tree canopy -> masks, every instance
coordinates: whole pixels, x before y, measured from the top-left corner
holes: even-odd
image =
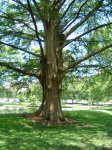
[[[38,76],[37,71],[38,69],[38,74],[41,68],[40,63],[43,56],[46,52],[44,47],[45,35],[44,22],[47,22],[55,18],[55,26],[60,25],[59,34],[63,35],[64,41],[62,47],[67,47],[66,51],[70,52],[71,54],[69,58],[62,58],[65,64],[64,71],[70,70],[76,66],[80,64],[89,58],[99,53],[112,47],[111,38],[112,24],[111,19],[111,0],[86,1],[82,0],[79,1],[75,0],[68,1],[66,0],[61,1],[57,0],[51,1],[49,0],[48,3],[44,0],[38,1],[34,0],[30,1],[29,0],[25,1],[19,0],[13,0],[9,1],[1,1],[0,22],[0,43],[1,47],[0,49],[1,53],[1,57],[0,65],[6,67],[22,74],[34,76]],[[72,48],[72,50],[66,46],[68,46],[69,44]],[[48,10],[50,15],[51,16],[47,16]],[[68,60],[69,62],[66,64]]]

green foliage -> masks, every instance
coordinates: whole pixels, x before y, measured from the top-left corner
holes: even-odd
[[[96,76],[93,78],[88,90],[87,89],[88,93],[88,97],[90,100],[97,101],[107,101],[111,99],[112,99],[111,88],[112,88],[111,83],[112,82],[111,75],[110,75],[106,73],[100,73],[100,74]]]
[[[80,100],[85,99],[89,101],[90,103],[95,102],[108,101],[112,99],[112,91],[111,93],[112,86],[112,82],[111,75],[107,73],[102,73],[92,76],[78,77],[75,75],[70,75],[64,78],[66,79],[63,80],[62,99],[64,100],[69,99],[73,99]],[[35,105],[39,105],[38,104],[42,99],[42,89],[40,84],[38,83],[40,82],[34,83],[28,83],[27,80],[28,80],[26,77],[26,80],[19,81],[12,84],[9,89],[6,88],[2,86],[0,88],[0,97],[16,97],[22,101],[23,102],[30,102]]]
[[[26,103],[30,102],[32,104],[38,106],[36,105],[40,105],[39,104],[42,99],[42,90],[41,86],[38,82],[35,84],[24,82],[17,82],[19,83],[14,83],[10,85],[9,84],[7,89],[7,85],[3,86],[1,84],[0,89],[0,98],[16,98],[20,100],[20,102],[26,102]]]
[[[90,77],[92,76],[86,76],[81,78],[74,75],[71,75],[64,80],[63,85],[62,99],[74,99],[78,100],[85,99],[90,101],[88,102],[96,102],[103,101],[107,101],[112,99],[112,91],[111,93],[112,85],[111,81],[112,83],[111,75],[107,73],[100,73]]]
[[[7,88],[3,86],[0,86],[0,98],[10,98],[15,97],[15,92],[13,91],[12,93],[11,89]]]
[[[36,1],[36,6],[31,0],[30,3],[32,11],[38,30],[38,34],[43,43],[45,42],[45,37],[44,39],[45,34],[44,25],[45,21],[50,20],[57,21],[60,25],[60,34],[62,31],[64,36],[72,26],[74,26],[84,18],[88,13],[90,11],[98,5],[100,9],[94,13],[76,30],[72,32],[73,36],[77,36],[81,33],[85,32],[92,28],[96,27],[102,23],[111,22],[111,0],[108,1],[104,0],[103,4],[102,1],[84,1],[80,0],[72,1],[72,0],[65,2],[54,2],[50,1],[47,3],[43,0],[39,1]],[[1,41],[5,42],[5,43],[14,45],[20,48],[24,48],[31,52],[33,52],[33,47],[35,44],[38,48],[38,41],[34,27],[34,23],[30,14],[28,7],[27,1],[24,2],[22,1],[17,2],[13,1],[11,2],[7,0],[5,2],[1,1],[1,7],[4,7],[3,11],[1,11],[0,18],[0,33]],[[77,40],[71,44],[69,44],[72,49],[66,48],[66,53],[69,57],[69,52],[71,53],[69,59],[64,59],[64,65],[67,66],[76,60],[82,57],[89,52],[98,48],[106,44],[111,43],[111,25],[104,28],[91,32]],[[11,58],[13,62],[17,63],[16,67],[22,68],[23,69],[27,69],[28,71],[32,71],[31,67],[36,69],[35,70],[39,71],[41,69],[40,58],[36,58],[29,54],[24,52],[20,52],[17,48],[12,48],[7,52],[7,48],[2,45],[3,49],[0,49],[1,54],[0,57],[5,59],[1,61],[5,61],[6,58],[9,64],[10,62],[9,58]],[[18,62],[18,56],[23,59]],[[38,49],[34,53],[38,55]],[[39,54],[41,54],[40,49],[39,50]],[[46,15],[50,12],[49,16]],[[93,57],[93,61],[95,60]]]

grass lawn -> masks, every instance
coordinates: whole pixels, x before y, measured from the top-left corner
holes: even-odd
[[[88,111],[83,110],[81,111],[67,112],[64,114],[68,117],[76,119],[78,123],[73,125],[58,125],[46,126],[33,123],[30,121],[23,118],[21,114],[1,114],[0,117],[0,150],[112,150],[112,110],[100,111]]]

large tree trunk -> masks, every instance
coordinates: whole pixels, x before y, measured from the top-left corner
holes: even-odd
[[[44,82],[43,93],[43,100],[41,105],[39,109],[36,113],[36,115],[42,118],[51,122],[59,122],[64,120],[64,117],[62,111],[61,104],[60,93],[59,84],[57,79],[53,79],[52,83],[52,87],[50,87],[48,79],[47,78],[45,84]]]
[[[53,11],[52,13],[52,8],[50,7],[47,8],[45,8],[46,12],[46,18],[43,22],[45,34],[44,41],[45,39],[45,48],[42,53],[41,70],[40,78],[39,79],[42,86],[43,92],[43,98],[42,103],[40,107],[36,112],[34,115],[35,115],[35,118],[41,118],[41,121],[57,123],[68,121],[64,118],[61,105],[61,95],[62,83],[63,73],[64,75],[63,68],[62,49],[64,42],[64,37],[61,31],[61,27],[59,25],[58,15],[57,11],[58,11],[56,7],[56,9],[55,15]],[[49,0],[46,2],[50,3],[50,1]]]
[[[37,116],[38,116],[46,120],[48,120],[54,122],[59,122],[64,120],[64,117],[62,112],[61,101],[61,93],[62,77],[63,75],[61,70],[60,69],[61,63],[57,63],[57,59],[55,54],[54,58],[52,57],[49,58],[49,62],[47,59],[44,63],[43,69],[41,73],[40,81],[42,86],[43,92],[43,98],[42,103],[38,111],[36,112]]]
[[[45,34],[44,41],[45,39],[45,48],[42,53],[41,70],[40,78],[39,79],[42,86],[43,92],[43,98],[42,103],[39,109],[35,114],[36,116],[48,121],[58,123],[65,120],[62,112],[61,101],[61,94],[63,71],[62,52],[62,47],[64,40],[63,35],[61,32],[61,28],[59,25],[58,11],[57,7],[54,13],[54,9],[52,13],[52,9],[49,4],[48,6],[50,7],[45,8],[45,14],[46,14],[44,19],[43,22]],[[48,0],[47,3],[51,3],[52,2]]]
[[[45,23],[44,21],[45,39],[45,54],[43,58],[42,70],[41,74],[40,81],[42,85],[43,91],[43,100],[41,105],[39,109],[36,114],[41,117],[50,121],[57,122],[64,120],[64,117],[62,112],[61,103],[61,88],[63,73],[62,53],[62,46],[64,39],[63,41],[63,36],[60,32],[60,28],[57,21],[57,18],[54,18],[54,20],[49,18],[48,17]],[[47,15],[47,12],[46,13]]]

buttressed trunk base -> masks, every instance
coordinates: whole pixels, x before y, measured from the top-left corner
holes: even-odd
[[[47,125],[54,124],[63,124],[74,123],[74,120],[65,118],[63,114],[61,104],[61,100],[60,96],[61,92],[59,86],[61,85],[58,82],[57,77],[56,79],[52,81],[52,87],[49,88],[48,80],[44,80],[46,79],[46,74],[42,77],[44,77],[43,92],[43,98],[42,103],[37,111],[33,114],[26,116],[35,122]],[[47,76],[48,78],[48,75]]]
[[[41,84],[42,82],[43,94],[43,100],[41,105],[39,109],[36,113],[37,116],[47,121],[53,122],[56,123],[60,123],[61,121],[65,121],[65,119],[63,115],[61,104],[61,83],[60,74],[55,74],[55,77],[54,74],[51,70],[51,73],[48,74],[49,68],[50,66],[47,66],[46,69],[44,69],[42,77],[42,81]],[[50,69],[53,67],[51,65],[51,68]]]

